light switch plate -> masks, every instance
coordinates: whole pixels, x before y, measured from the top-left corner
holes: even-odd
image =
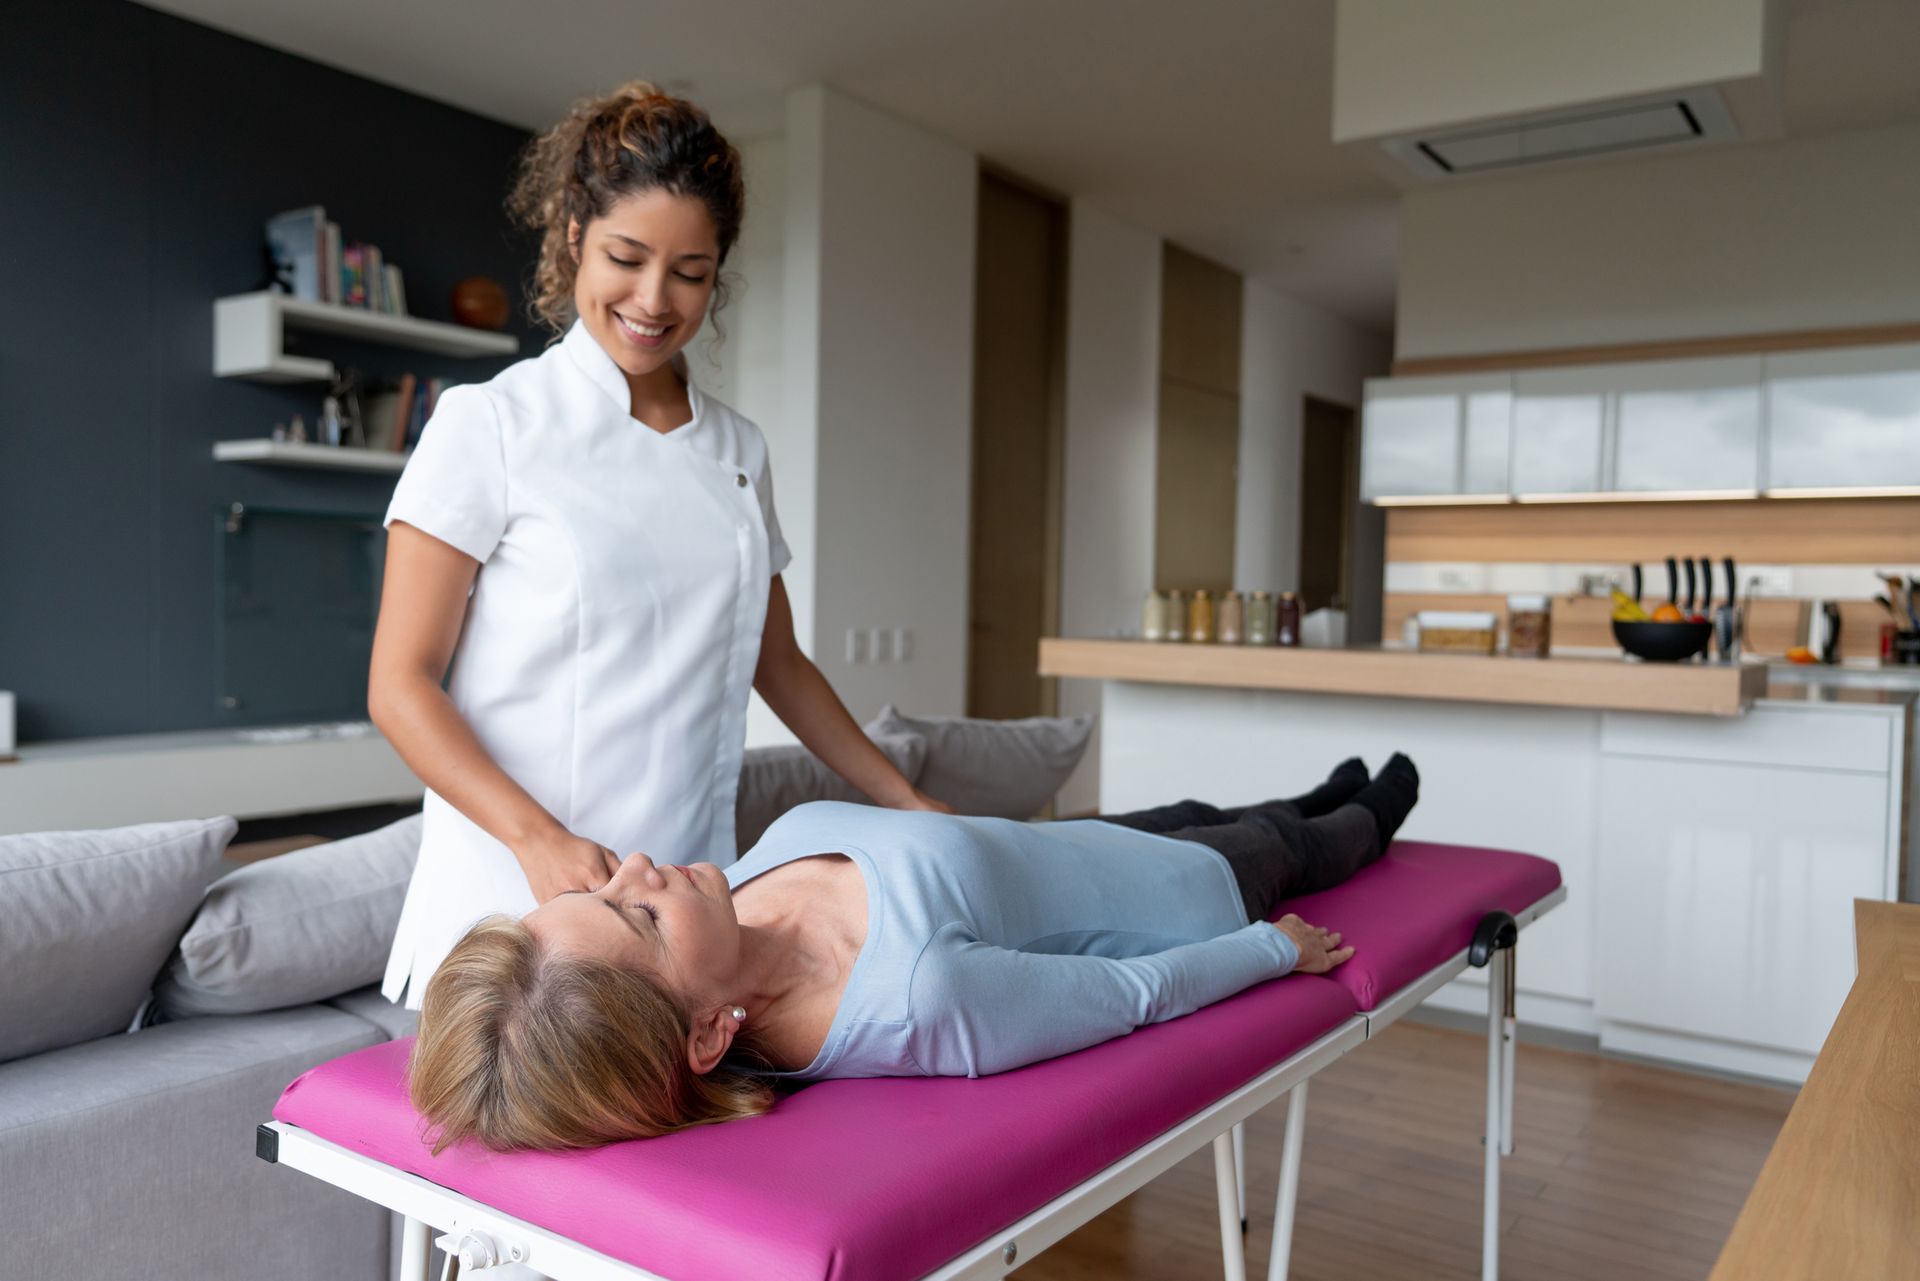
[[[868,631],[856,628],[846,631],[846,662],[850,664],[859,664],[869,661],[870,647],[869,649]]]
[[[913,657],[913,630],[906,627],[895,627],[893,631],[893,656],[896,661],[905,662]]]

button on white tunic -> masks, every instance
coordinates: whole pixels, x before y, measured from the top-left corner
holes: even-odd
[[[491,757],[569,831],[626,855],[640,850],[663,862],[734,860],[734,810],[751,680],[757,664],[770,579],[790,560],[775,517],[765,441],[755,425],[689,384],[692,421],[664,435],[632,419],[626,378],[586,328],[577,322],[561,343],[482,384],[447,389],[398,483],[386,520],[403,521],[481,561],[448,681],[452,700]],[[522,914],[537,905],[513,853],[430,790],[426,794],[422,844],[382,988],[388,997],[418,1008],[427,980],[470,925],[488,913]]]

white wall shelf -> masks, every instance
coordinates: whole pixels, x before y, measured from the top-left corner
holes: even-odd
[[[214,375],[274,383],[331,381],[335,367],[327,360],[289,355],[284,350],[284,337],[288,328],[457,357],[511,356],[519,351],[518,339],[510,334],[478,330],[454,324],[293,298],[284,294],[265,291],[219,299],[214,304]]]
[[[216,461],[252,463],[281,466],[386,473],[397,473],[404,468],[409,455],[386,450],[275,441],[270,439],[257,438],[214,442],[212,455]]]

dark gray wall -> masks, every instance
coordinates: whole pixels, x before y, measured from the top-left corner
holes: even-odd
[[[249,714],[217,708],[215,513],[231,504],[379,515],[391,491],[392,477],[308,472],[212,462],[213,440],[263,435],[298,409],[312,422],[324,388],[255,385],[211,376],[212,300],[257,286],[262,221],[282,209],[322,203],[350,238],[371,241],[403,268],[413,314],[444,319],[453,282],[481,273],[509,285],[524,355],[539,350],[518,305],[532,246],[509,231],[501,206],[523,131],[118,0],[10,6],[0,47],[0,240],[6,259],[0,321],[0,688],[17,692],[22,741],[245,724]],[[485,379],[504,365],[344,344],[314,351],[376,374],[410,369],[462,381]]]

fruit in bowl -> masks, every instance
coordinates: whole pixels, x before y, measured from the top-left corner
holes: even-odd
[[[1690,622],[1682,616],[1672,621],[1630,621],[1614,618],[1611,628],[1616,640],[1627,653],[1648,661],[1665,662],[1681,661],[1695,657],[1705,650],[1710,641],[1713,629],[1711,624]],[[1676,616],[1681,612],[1676,608],[1672,607]]]
[[[1670,602],[1661,604],[1652,612],[1651,621],[1657,623],[1678,623],[1688,621],[1686,616],[1677,605]]]

